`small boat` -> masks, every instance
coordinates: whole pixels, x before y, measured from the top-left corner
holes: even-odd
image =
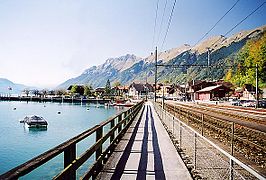
[[[27,124],[28,128],[47,128],[48,123],[47,122],[44,118],[40,116],[33,115],[31,116],[27,116],[22,120],[19,122],[23,122],[26,126]]]

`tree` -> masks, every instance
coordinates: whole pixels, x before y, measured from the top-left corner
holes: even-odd
[[[92,89],[92,86],[90,85],[84,85],[84,95],[87,96],[92,96],[92,91],[91,93]]]
[[[108,79],[106,83],[105,89],[105,93],[106,95],[110,95],[111,93],[111,85],[109,79]]]
[[[115,87],[121,86],[121,83],[119,81],[115,81],[113,84],[114,88]]]
[[[24,92],[28,98],[28,96],[30,91],[28,89],[24,89]]]
[[[40,92],[42,93],[44,97],[46,97],[48,92],[48,89],[44,89]]]
[[[235,73],[232,77],[231,82],[241,87],[245,84],[251,84],[255,87],[256,71],[255,65],[257,64],[258,66],[258,73],[259,87],[265,87],[266,85],[266,33],[264,33],[261,38],[253,40],[248,41],[239,52],[236,59],[238,66],[239,67],[234,70]],[[230,74],[230,70],[227,75],[228,76],[231,75]],[[227,76],[227,78],[225,79],[229,79]]]
[[[71,94],[72,94],[78,93],[78,85],[72,85],[71,90],[70,89]]]
[[[64,89],[59,89],[55,91],[55,93],[56,95],[61,96],[67,93],[66,92]]]

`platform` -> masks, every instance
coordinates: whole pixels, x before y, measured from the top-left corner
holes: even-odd
[[[184,180],[188,179],[192,179],[190,174],[181,158],[177,152],[173,144],[154,109],[152,103],[146,102],[144,107],[144,111],[142,116],[134,121],[118,145],[101,172],[96,179],[161,179],[159,180],[168,179],[180,179]]]

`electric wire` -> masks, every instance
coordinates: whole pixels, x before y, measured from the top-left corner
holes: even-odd
[[[233,8],[237,5],[240,0],[237,0],[229,10],[215,23],[204,35],[204,36],[199,39],[193,46],[194,47],[208,35],[218,24]]]
[[[172,8],[170,16],[168,20],[168,23],[165,35],[161,46],[161,48],[162,50],[167,36],[168,34],[172,19],[175,7],[177,0],[175,0],[173,5]]]
[[[153,38],[152,44],[152,48],[154,48],[154,44],[156,31],[157,21],[158,12],[159,4],[159,0],[157,0],[156,11],[155,19],[154,24]]]
[[[233,27],[225,33],[222,37],[224,37],[228,35],[230,33],[237,27],[241,24],[252,15],[263,6],[266,2],[265,0],[262,4],[261,4],[249,14],[243,19],[240,21]],[[220,41],[221,37],[211,45],[210,48],[214,46],[216,43]]]
[[[156,44],[160,43],[159,42],[160,37],[161,35],[163,22],[164,18],[167,5],[168,0],[165,0],[164,8],[163,11],[162,18],[160,23],[159,32],[157,40],[157,43]]]

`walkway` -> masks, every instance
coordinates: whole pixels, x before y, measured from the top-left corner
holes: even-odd
[[[156,179],[160,180],[169,179],[180,179],[184,180],[188,179],[192,179],[186,167],[171,141],[166,131],[160,121],[158,116],[155,111],[152,103],[148,102],[145,105],[142,117],[134,121],[116,148],[114,152],[98,177],[98,179],[111,179],[115,180],[120,179]]]

